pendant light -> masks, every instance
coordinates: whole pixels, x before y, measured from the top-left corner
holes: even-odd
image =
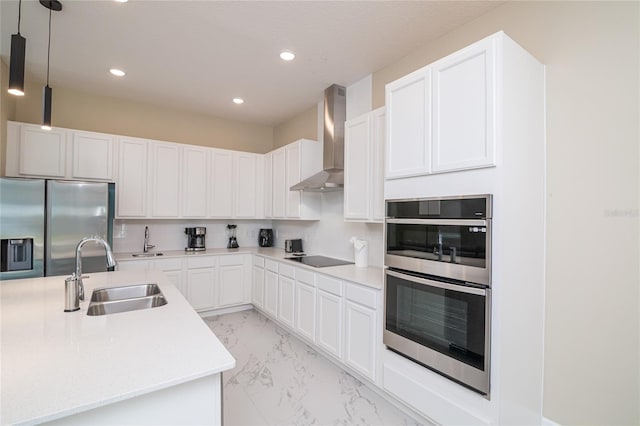
[[[42,129],[47,130],[51,130],[51,114],[52,94],[52,90],[49,84],[50,57],[51,35],[51,21],[52,11],[58,11],[62,10],[62,4],[56,0],[49,1],[45,0],[40,0],[40,3],[45,7],[49,9],[49,29],[48,42],[47,65],[47,78],[45,87],[43,89],[43,114]]]
[[[24,96],[24,79],[25,61],[26,39],[20,35],[21,11],[21,0],[19,2],[18,25],[18,29],[17,34],[12,34],[11,39],[10,69],[8,89],[8,93],[18,96]]]

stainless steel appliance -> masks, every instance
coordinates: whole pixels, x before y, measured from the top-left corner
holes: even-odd
[[[205,251],[206,249],[205,241],[206,235],[206,227],[188,227],[184,229],[187,236],[187,246],[184,251]]]
[[[346,261],[339,259],[332,258],[323,256],[299,256],[295,257],[289,257],[284,259],[293,261],[314,267],[326,267],[353,264],[353,262]]]
[[[287,239],[289,240],[285,240],[285,246],[284,248],[286,253],[302,253],[303,251],[302,243],[302,239]]]
[[[108,183],[11,178],[0,178],[0,255],[1,261],[0,280],[71,274],[75,268],[75,246],[84,236],[99,236],[111,243],[112,227],[114,211],[115,185]],[[104,249],[95,243],[85,247],[83,260],[85,272],[99,272],[107,270],[104,260]]]
[[[390,349],[464,385],[488,397],[490,389],[491,259],[491,195],[387,201],[387,217],[385,223],[385,263],[388,268],[385,272],[385,327],[382,341]]]
[[[260,229],[259,234],[259,246],[262,247],[272,247],[273,245],[274,238],[273,231],[272,229]]]
[[[228,224],[227,227],[227,233],[229,237],[229,241],[227,247],[227,248],[232,249],[239,248],[239,246],[237,240],[236,233],[237,225],[233,224]]]

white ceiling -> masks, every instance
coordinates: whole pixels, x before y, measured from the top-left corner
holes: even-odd
[[[62,0],[63,10],[52,14],[52,30],[50,86],[63,87],[242,121],[274,126],[309,108],[322,98],[323,89],[334,83],[346,86],[408,54],[417,48],[501,4],[493,1],[175,1],[130,0],[125,4],[112,0]],[[27,40],[26,72],[30,78],[45,81],[48,11],[35,0],[23,0],[21,33]],[[0,0],[0,53],[4,62],[9,63],[10,35],[17,31],[18,1]],[[283,48],[295,52],[297,56],[293,62],[285,63],[278,56]],[[108,73],[110,67],[120,67],[128,73],[120,79]],[[242,106],[231,103],[232,97],[241,97],[246,100]]]

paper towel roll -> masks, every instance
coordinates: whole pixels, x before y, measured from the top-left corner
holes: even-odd
[[[368,245],[366,240],[359,239],[353,236],[350,241],[354,244],[354,249],[355,267],[368,267]]]

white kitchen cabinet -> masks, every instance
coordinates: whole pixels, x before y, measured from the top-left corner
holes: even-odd
[[[273,217],[273,155],[270,151],[270,153],[264,154],[263,159],[264,168],[263,173],[264,208],[264,217],[269,218]]]
[[[218,260],[218,268],[219,272],[218,281],[218,306],[223,307],[241,304],[245,302],[250,302],[245,297],[246,290],[248,286],[246,275],[246,267],[248,255],[227,255],[225,256],[220,256]]]
[[[126,138],[120,138],[119,143],[119,170],[117,186],[117,217],[127,218],[128,217],[147,217],[147,201],[148,159],[147,155],[148,141],[140,139]]]
[[[384,220],[384,164],[385,108],[381,108],[346,122],[345,139],[345,172],[344,195],[344,216],[346,220],[373,222],[380,222]]]
[[[322,348],[339,359],[342,359],[343,316],[342,282],[334,278],[318,274],[317,279],[317,320],[316,343]]]
[[[59,178],[64,178],[66,174],[67,148],[67,131],[63,129],[42,130],[39,126],[27,124],[8,122],[7,131],[7,159],[6,166],[7,176],[25,176]]]
[[[159,259],[157,258],[151,262],[153,268],[162,270],[169,279],[178,289],[187,299],[187,290],[184,267],[184,263],[182,258],[175,258]]]
[[[181,215],[185,218],[207,218],[207,206],[209,194],[209,178],[208,174],[209,166],[209,149],[195,146],[185,145],[182,149],[182,200]]]
[[[252,268],[252,302],[257,308],[264,309],[264,294],[265,276],[265,272],[263,268],[254,265]]]
[[[264,291],[264,311],[270,316],[275,319],[277,319],[278,313],[278,273],[270,270],[265,270]]]
[[[233,214],[234,198],[233,200],[234,186],[234,155],[233,151],[217,149],[212,149],[210,155],[211,155],[210,166],[211,166],[209,183],[210,185],[209,216],[213,218],[230,218]]]
[[[115,138],[111,135],[99,133],[87,132],[71,132],[72,158],[71,178],[76,179],[84,179],[113,181],[114,177],[114,154]]]
[[[117,262],[117,271],[128,271],[143,270],[147,270],[152,268],[152,261],[147,259],[134,259],[136,260],[120,261]]]
[[[495,38],[488,38],[444,58],[431,65],[433,78],[432,119],[432,166],[431,171],[435,173],[491,166],[495,165],[495,146],[496,142],[495,125],[496,94],[495,87]]]
[[[272,152],[272,175],[273,179],[272,190],[272,195],[273,199],[272,204],[272,218],[285,218],[286,214],[286,205],[288,188],[286,188],[286,154],[284,146]]]
[[[285,192],[286,194],[286,217],[291,218],[297,218],[301,217],[301,191],[291,191],[289,188],[301,181],[301,147],[299,143],[288,144],[285,148],[286,178]]]
[[[387,133],[385,178],[389,179],[430,173],[430,141],[431,135],[430,116],[430,106],[431,68],[423,68],[388,84],[386,88]]]
[[[235,209],[232,216],[239,218],[254,218],[258,217],[259,200],[263,197],[258,197],[259,189],[261,165],[260,158],[257,154],[239,152],[235,154],[235,180],[234,178]]]
[[[295,294],[295,331],[305,338],[312,342],[315,342],[316,314],[316,300],[315,273],[300,268],[296,271]]]
[[[195,310],[203,310],[212,309],[217,306],[216,281],[216,258],[213,256],[205,256],[207,257],[187,258],[187,298]]]
[[[353,283],[346,283],[345,306],[345,341],[344,362],[351,367],[373,381],[376,379],[376,367],[378,347],[378,335],[382,334],[381,325],[378,320],[377,309],[380,304],[378,300],[379,292]]]
[[[294,279],[281,275],[280,274],[278,285],[278,320],[292,329],[294,328],[295,283]]]
[[[160,218],[178,218],[180,214],[180,209],[181,175],[181,152],[180,145],[172,143],[162,143],[153,141],[150,145],[150,168],[149,183],[151,187],[151,217]]]

